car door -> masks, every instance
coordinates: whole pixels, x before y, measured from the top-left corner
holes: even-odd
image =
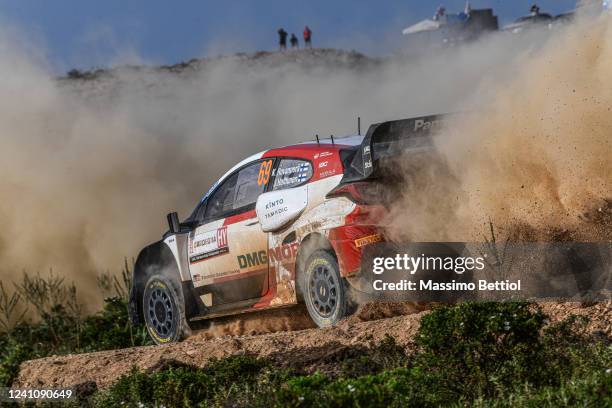
[[[190,233],[188,246],[190,271],[196,291],[205,305],[210,307],[261,298],[269,290],[268,235],[261,230],[255,211],[255,204],[258,196],[266,190],[273,164],[272,159],[255,161],[234,172],[222,182],[206,201],[201,223]]]

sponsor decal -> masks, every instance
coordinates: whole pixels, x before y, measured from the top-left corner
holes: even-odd
[[[443,122],[443,120],[441,119],[428,121],[423,119],[417,119],[414,123],[414,132],[421,131],[427,131],[436,129],[442,126]]]
[[[267,265],[269,260],[271,263],[276,262],[289,261],[296,258],[299,244],[295,241],[294,243],[282,245],[278,247],[272,248],[267,251],[263,250],[239,255],[237,257],[238,264],[241,269],[246,269],[262,265]]]
[[[211,307],[213,303],[212,294],[213,293],[207,293],[202,295],[201,294],[200,298],[203,303],[206,307]]]
[[[229,252],[229,250],[226,246],[225,248],[221,248],[213,251],[202,254],[195,255],[191,257],[190,258],[190,263],[195,263],[200,262],[213,257],[224,254]]]
[[[221,247],[228,247],[227,232],[227,227],[225,226],[217,230],[217,238],[218,246]]]
[[[368,169],[373,167],[372,166],[371,150],[370,146],[365,146],[362,152],[362,156],[364,164],[364,169]]]
[[[204,275],[200,275],[194,274],[192,279],[194,283],[194,286],[199,287],[214,284],[215,279],[233,275],[236,275],[240,273],[240,269],[234,269],[232,270],[221,271],[219,272],[207,273]]]
[[[284,203],[284,199],[282,198],[276,200],[268,202],[266,205],[266,210],[268,210],[281,205]]]
[[[236,269],[232,270],[226,271],[212,273],[207,275],[206,277],[207,279],[224,277],[225,276],[234,275],[240,273],[240,270]]]
[[[322,158],[327,157],[333,155],[333,153],[328,151],[324,151],[326,152],[317,153],[314,155],[314,159]]]
[[[296,235],[300,237],[310,232],[316,231],[322,228],[322,222],[318,221],[314,221],[296,229]]]
[[[285,212],[288,211],[288,207],[284,205],[284,200],[285,199],[281,198],[276,200],[268,202],[265,207],[267,211],[264,215],[265,218],[268,219]]]
[[[267,252],[263,250],[261,251],[256,251],[249,253],[236,256],[238,261],[240,269],[250,268],[255,266],[267,264],[268,261]]]
[[[217,229],[196,234],[190,239],[188,251],[190,256],[190,263],[200,262],[209,258],[229,252],[229,249],[227,235],[227,226],[222,227]]]
[[[332,176],[336,174],[336,170],[334,169],[332,170],[326,170],[320,173],[320,178],[324,178]]]
[[[320,168],[324,168],[328,166],[329,162],[327,161],[323,161],[325,162],[320,162],[318,167]]]
[[[383,241],[382,236],[383,235],[377,234],[373,234],[375,235],[371,235],[357,239],[353,242],[355,242],[355,246],[358,248],[375,243]]]
[[[296,258],[299,245],[297,242],[294,242],[290,244],[281,245],[281,246],[269,249],[268,255],[270,262],[278,262],[286,260],[291,260]]]

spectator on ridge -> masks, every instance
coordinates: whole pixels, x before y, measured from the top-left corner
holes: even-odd
[[[312,48],[311,42],[312,32],[308,26],[305,26],[303,33],[304,44],[305,48]]]
[[[434,22],[435,21],[438,21],[443,20],[444,16],[445,16],[446,10],[444,6],[442,5],[440,5],[437,9],[433,17]]]
[[[288,33],[282,28],[281,27],[278,31],[279,39],[279,47],[280,51],[282,51],[286,50],[287,46],[287,37]]]
[[[299,43],[298,39],[294,33],[292,33],[290,38],[290,42],[291,46],[292,49],[299,48]]]

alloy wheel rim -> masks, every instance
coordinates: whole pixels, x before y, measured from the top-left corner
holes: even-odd
[[[148,303],[148,315],[152,328],[155,330],[156,334],[162,337],[168,337],[172,333],[174,312],[172,302],[169,294],[166,289],[156,288],[151,293]]]
[[[309,290],[311,297],[313,307],[320,316],[326,318],[332,316],[338,306],[339,287],[339,283],[336,278],[331,269],[328,265],[317,265],[313,271],[309,283]]]

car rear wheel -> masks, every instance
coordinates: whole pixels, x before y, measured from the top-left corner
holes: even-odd
[[[315,323],[320,327],[327,327],[335,324],[348,314],[347,285],[340,275],[337,261],[329,252],[322,250],[317,250],[308,258],[302,279],[303,296],[310,316]]]
[[[161,275],[155,274],[150,277],[146,283],[143,295],[143,311],[146,328],[150,336],[156,344],[162,344],[179,341],[188,335],[189,331],[185,316],[183,299],[174,284],[168,279]]]

